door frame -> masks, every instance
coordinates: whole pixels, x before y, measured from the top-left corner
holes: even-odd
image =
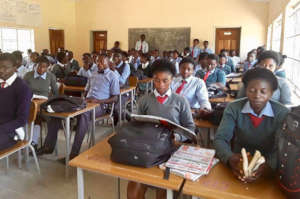
[[[106,49],[108,49],[108,31],[106,30],[90,30],[90,51],[93,52],[94,50],[94,32],[106,32]]]
[[[242,39],[242,33],[243,27],[241,26],[214,26],[214,43],[213,48],[214,46],[214,51],[216,51],[216,38],[217,40],[216,35],[216,30],[220,28],[240,28],[241,32],[240,30],[240,47],[239,52],[240,50],[239,55],[239,57],[241,57],[241,53]]]

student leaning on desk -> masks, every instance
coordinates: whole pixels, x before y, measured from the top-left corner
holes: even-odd
[[[275,170],[277,165],[277,160],[276,145],[275,141],[276,133],[281,127],[284,120],[289,110],[286,107],[279,103],[271,100],[272,95],[279,85],[274,74],[269,70],[261,68],[256,68],[246,72],[242,80],[246,91],[246,97],[235,101],[229,104],[224,111],[223,117],[215,137],[214,144],[217,154],[221,161],[228,165],[236,177],[242,181],[247,182],[252,182],[258,179],[262,174],[267,166],[268,166]],[[245,177],[240,166],[242,157],[241,154],[241,150],[243,147],[253,155],[256,150],[260,151],[262,155],[266,158],[266,163],[261,165],[253,174],[248,177]]]

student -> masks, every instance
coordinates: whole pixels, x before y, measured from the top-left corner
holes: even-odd
[[[114,44],[113,48],[110,50],[113,52],[121,52],[122,50],[120,48],[120,42],[119,41],[115,41]]]
[[[193,46],[190,48],[191,56],[195,59],[198,57],[201,52],[201,50],[198,45],[199,45],[199,39],[194,39],[193,42]]]
[[[154,62],[152,66],[152,70],[154,79],[154,92],[148,95],[144,95],[140,100],[138,104],[138,114],[143,115],[151,115],[163,117],[168,119],[180,125],[193,131],[195,128],[192,116],[190,107],[188,101],[183,97],[171,91],[170,84],[171,86],[172,79],[175,74],[175,68],[173,64],[167,60],[162,59]],[[149,186],[139,183],[133,182],[129,182],[127,188],[127,199],[140,199],[144,198],[145,193],[148,187]],[[166,198],[166,191],[161,189],[157,188],[156,197],[158,199]]]
[[[30,58],[32,51],[31,49],[27,49],[27,55],[28,56],[24,57],[23,61],[23,65],[25,66],[29,65],[31,61]]]
[[[277,79],[278,85],[278,89],[273,92],[272,100],[277,101],[283,104],[284,105],[288,105],[292,104],[291,97],[292,96],[291,92],[290,87],[286,79],[278,77],[276,77]],[[264,51],[260,56],[258,59],[258,63],[256,67],[266,68],[267,69],[274,73],[281,61],[281,57],[280,56],[277,52],[273,51]],[[237,98],[245,97],[246,93],[246,92],[244,87],[242,87],[239,92]]]
[[[256,51],[256,57],[258,57],[265,51],[265,47],[263,46],[261,46],[257,48]]]
[[[136,51],[140,51],[142,53],[148,53],[149,51],[149,46],[147,42],[145,40],[146,38],[144,34],[143,34],[141,35],[140,36],[140,40],[136,42],[135,49]]]
[[[247,59],[244,63],[243,71],[244,73],[250,69],[253,69],[255,64],[256,64],[256,57],[255,52],[254,54],[251,50],[247,55]]]
[[[223,55],[227,56],[226,57],[226,65],[230,66],[232,72],[235,72],[236,71],[233,63],[232,59],[229,57],[228,52],[226,49],[222,49],[220,54]]]
[[[208,49],[209,42],[208,41],[204,41],[203,43],[203,47],[202,52],[208,53],[209,54],[213,54],[213,50],[209,48]]]
[[[30,62],[26,65],[27,71],[28,72],[32,71],[36,65],[37,63],[37,58],[39,57],[39,53],[35,52],[32,52],[30,55]]]
[[[100,117],[100,116],[105,114],[108,108],[107,104],[112,103],[117,101],[120,91],[118,77],[109,68],[109,59],[107,55],[103,54],[98,56],[98,71],[90,78],[86,87],[86,94],[87,92],[86,101],[88,102],[101,104],[96,109],[96,117]],[[77,125],[76,134],[74,139],[74,143],[70,155],[71,160],[79,154],[82,142],[87,131],[91,120],[91,112],[87,112],[77,116]],[[57,139],[57,135],[58,131],[61,127],[61,119],[52,118],[48,123],[48,133],[44,145],[37,153],[39,155],[52,153],[55,147]]]
[[[92,52],[92,57],[93,63],[96,67],[97,65],[97,61],[98,53],[95,51]]]
[[[234,67],[237,68],[237,66],[241,61],[240,57],[238,56],[236,50],[230,50],[230,56],[233,62]]]
[[[208,57],[207,66],[208,67],[203,70],[199,70],[196,74],[196,76],[202,79],[203,79],[206,84],[207,87],[214,85],[214,84],[219,86],[220,87],[225,87],[226,83],[226,77],[225,72],[217,68],[218,62],[218,56],[214,54],[209,54]]]
[[[51,65],[56,63],[56,60],[49,54],[49,50],[47,49],[43,49],[41,55],[42,56],[44,56],[49,60],[50,64]]]
[[[221,159],[222,162],[229,166],[236,177],[245,182],[252,182],[258,179],[266,168],[265,165],[269,165],[271,168],[276,169],[277,162],[276,145],[275,141],[276,135],[276,131],[282,128],[283,122],[288,112],[286,107],[279,103],[271,100],[274,91],[277,90],[278,84],[277,79],[271,71],[261,68],[255,68],[255,69],[247,71],[242,80],[245,88],[246,88],[246,97],[235,101],[229,104],[225,109],[222,120],[216,134],[214,145],[216,149],[217,156]],[[242,146],[249,152],[254,155],[255,150],[259,150],[266,159],[266,164],[261,165],[253,175],[249,177],[244,177],[240,171],[241,152]],[[232,143],[234,147],[230,147]]]
[[[208,56],[209,54],[205,52],[201,53],[200,53],[199,57],[198,59],[199,59],[198,63],[195,67],[194,74],[198,73],[197,72],[197,71],[202,70],[206,68],[207,68],[207,62]]]
[[[191,48],[187,47],[185,48],[184,49],[184,50],[182,54],[182,57],[186,57],[191,56],[190,49]]]
[[[151,69],[150,58],[148,54],[141,54],[140,59],[141,63],[138,68],[138,71],[141,71],[142,75],[147,77],[151,77],[152,76],[151,71]]]
[[[17,74],[15,73],[16,69],[15,57],[9,53],[4,53],[0,55],[0,102],[1,106],[0,113],[0,150],[6,149],[12,146],[18,142],[15,139],[17,134],[16,130],[22,127],[24,127],[28,120],[30,109],[32,94],[31,90],[21,78],[17,77]]]
[[[26,67],[22,64],[23,62],[22,52],[20,51],[15,51],[11,54],[15,57],[16,66],[17,68],[16,72],[18,76],[19,77],[23,79],[23,78],[27,72],[28,72]]]
[[[180,73],[179,68],[179,63],[180,63],[182,59],[183,58],[179,57],[179,52],[177,50],[173,50],[175,51],[172,51],[172,62],[175,66],[176,71],[176,75],[178,75]]]
[[[226,60],[227,62],[226,56],[223,54],[222,53],[219,57],[219,64],[218,68],[223,71],[224,71],[226,75],[230,74],[232,71],[231,72],[231,67],[227,65],[226,64]]]
[[[161,58],[169,60],[170,62],[170,55],[168,51],[163,51],[163,57]]]
[[[201,79],[193,76],[194,72],[194,69],[195,65],[193,59],[188,57],[189,58],[183,58],[181,62],[180,63],[180,76],[174,79],[171,86],[173,92],[175,92],[180,95],[183,96],[189,101],[191,108],[196,109],[198,109],[200,112],[209,110],[211,109],[211,105],[208,98],[208,94],[206,86],[204,81]]]
[[[156,48],[153,53],[153,58],[151,58],[151,64],[156,60],[160,59],[159,52],[158,48],[157,50]]]
[[[97,65],[94,65],[92,59],[91,55],[88,53],[84,53],[82,57],[83,67],[81,67],[77,74],[77,75],[82,76],[89,78],[91,77],[93,73],[97,71]]]
[[[139,51],[134,50],[132,53],[132,57],[129,63],[130,63],[131,67],[132,65],[132,70],[137,71],[139,65],[141,64],[140,55]]]
[[[80,69],[80,67],[78,61],[74,59],[73,54],[73,52],[72,51],[68,51],[67,56],[69,64],[70,63],[72,71],[74,71],[78,72]]]
[[[287,57],[286,55],[282,55],[281,53],[278,54],[281,56],[281,60],[278,66],[275,71],[275,75],[282,78],[286,78],[286,73],[284,67],[283,69],[283,65],[285,61],[285,60]]]
[[[58,53],[57,54],[57,64],[54,65],[52,71],[52,72],[56,77],[58,79],[63,79],[68,75],[72,73],[72,69],[65,52],[60,52]]]
[[[129,64],[123,62],[122,59],[122,55],[119,53],[115,53],[113,56],[113,62],[114,63],[110,64],[110,69],[116,74],[119,79],[120,87],[127,85],[128,79],[130,75],[130,68]]]

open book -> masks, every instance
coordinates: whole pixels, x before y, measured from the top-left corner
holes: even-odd
[[[47,97],[40,95],[33,94],[32,100],[33,99],[44,99],[48,100],[48,97]]]
[[[231,73],[227,75],[226,74],[226,78],[235,78],[242,77],[242,73]]]
[[[131,120],[136,121],[150,122],[153,123],[162,124],[170,128],[176,132],[177,133],[183,136],[192,140],[195,140],[195,133],[192,131],[173,122],[165,118],[160,117],[151,115],[144,115],[130,114]]]

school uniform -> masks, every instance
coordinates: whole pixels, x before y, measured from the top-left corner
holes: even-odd
[[[284,78],[286,78],[286,73],[284,69],[278,69],[280,70],[276,70],[274,74],[279,77]]]
[[[136,42],[135,50],[140,51],[145,54],[149,52],[149,46],[147,42],[145,41],[141,42],[143,41],[140,40]]]
[[[236,72],[235,67],[231,58],[232,57],[227,56],[227,58],[226,65],[230,66],[232,72],[235,72],[235,70]]]
[[[28,72],[26,67],[23,65],[22,65],[18,68],[17,69],[17,76],[21,78],[22,80],[27,72]]]
[[[51,93],[54,95],[58,95],[58,88],[56,82],[56,78],[54,74],[50,72],[46,72],[42,75],[38,74],[36,70],[35,68],[35,70],[30,72],[25,75],[24,79],[27,84],[31,89],[35,95],[39,95],[47,97],[49,97],[50,92]]]
[[[175,78],[172,83],[171,86],[172,91],[180,95],[185,97],[188,101],[190,105],[191,108],[199,109],[199,108],[203,109],[205,108],[209,110],[211,109],[211,105],[209,101],[207,89],[205,84],[203,80],[199,78],[192,76],[186,79],[183,79],[181,75],[180,77]]]
[[[79,71],[80,69],[80,67],[78,61],[72,58],[70,61],[70,64],[73,71]]]
[[[217,68],[216,68],[211,71],[208,72],[204,70],[200,70],[196,73],[196,77],[203,79],[206,84],[207,88],[208,87],[212,84],[217,83],[222,83],[225,87],[226,83],[226,77],[225,72]]]
[[[190,47],[190,53],[191,51],[190,55],[195,59],[198,57],[201,52],[201,49],[197,46],[193,47]]]
[[[85,68],[81,67],[77,74],[77,75],[87,77],[85,78],[90,78],[91,77],[93,73],[91,69],[91,68],[87,70]]]
[[[214,54],[213,50],[209,48],[203,48],[202,51],[202,53],[205,52],[209,54]]]
[[[255,150],[259,150],[266,159],[267,164],[275,170],[277,162],[276,145],[275,141],[276,135],[276,131],[282,128],[283,122],[289,110],[284,106],[277,102],[270,100],[266,105],[259,115],[256,115],[250,105],[248,98],[243,98],[230,103],[225,109],[222,120],[217,131],[214,142],[216,153],[222,162],[227,163],[230,157],[235,153],[241,153],[241,148],[244,148],[253,155]],[[231,148],[231,143],[233,143],[233,148]]]
[[[253,69],[255,64],[256,64],[256,61],[248,62],[250,61],[245,61],[244,63],[243,70],[244,74],[247,70]]]
[[[223,71],[224,71],[226,75],[230,74],[232,72],[231,67],[225,64],[223,65],[219,65],[218,68]]]
[[[153,93],[147,94],[141,97],[138,103],[138,115],[152,115],[161,117],[165,118],[193,131],[195,130],[195,126],[193,120],[190,106],[188,102],[184,97],[177,94],[171,91],[170,89],[162,96],[158,93],[156,88]]]
[[[152,76],[151,71],[151,65],[148,61],[145,63],[143,63],[139,65],[138,70],[139,71],[141,71],[143,75],[143,76],[147,76],[148,77]]]
[[[68,75],[72,72],[72,69],[70,64],[63,64],[58,61],[57,62],[53,67],[52,72],[56,77],[58,79],[62,79]]]
[[[200,63],[196,65],[194,71],[194,76],[199,70],[203,70],[203,68]]]
[[[27,72],[33,71],[36,66],[36,63],[32,62],[29,63],[29,64],[25,66],[27,68]]]
[[[98,72],[93,74],[93,75],[88,81],[86,88],[87,94],[87,98],[91,98],[99,100],[108,99],[112,96],[119,95],[120,91],[119,83],[118,78],[111,70],[107,68],[102,73]],[[76,133],[70,156],[72,158],[79,154],[82,142],[87,131],[92,117],[91,112],[87,112],[77,116],[77,124]],[[57,140],[57,136],[58,130],[62,127],[60,119],[52,118],[48,123],[48,133],[45,142],[44,147],[52,151],[53,151]],[[96,117],[100,117],[100,116],[105,114],[108,108],[106,104],[100,104],[96,109]]]
[[[235,67],[239,64],[238,63],[242,62],[241,61],[240,57],[236,56],[235,56],[231,57],[231,58],[233,62],[234,67],[237,68]]]
[[[130,75],[130,68],[129,64],[125,63],[122,60],[116,67],[114,72],[117,76],[119,79],[120,87],[125,86],[127,83],[127,81]]]
[[[283,78],[279,77],[276,76],[278,83],[278,89],[274,91],[272,96],[272,100],[279,102],[284,105],[288,105],[292,104],[292,99],[291,101],[292,96],[289,84],[287,80]],[[244,87],[243,85],[238,93],[237,98],[241,98],[246,97],[246,92]]]
[[[177,57],[177,58],[172,60],[172,63],[175,65],[176,73],[177,74],[181,73],[180,72],[179,65],[182,59],[181,57]]]
[[[15,130],[21,127],[24,127],[28,120],[30,109],[32,94],[32,92],[25,82],[14,73],[12,76],[5,81],[0,78],[0,102],[1,106],[0,111],[0,150],[8,148],[17,143],[14,139],[16,134]]]

